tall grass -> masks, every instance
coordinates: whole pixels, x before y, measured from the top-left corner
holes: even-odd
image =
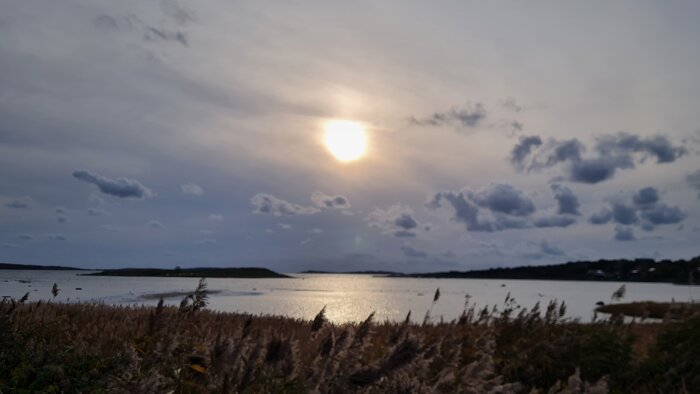
[[[162,299],[156,307],[110,306],[99,303],[67,304],[5,300],[0,305],[0,391],[4,392],[92,392],[258,393],[279,392],[302,393],[514,393],[697,392],[700,387],[700,367],[696,358],[700,351],[700,316],[689,317],[680,323],[630,324],[615,320],[585,324],[565,319],[565,304],[552,302],[545,307],[521,308],[509,295],[501,306],[477,310],[467,297],[461,318],[448,322],[414,324],[408,318],[402,323],[374,322],[373,314],[360,324],[330,324],[323,308],[312,322],[276,316],[223,313],[206,310],[206,282],[201,281],[198,289],[179,307],[164,306]],[[437,291],[433,303],[440,299]]]

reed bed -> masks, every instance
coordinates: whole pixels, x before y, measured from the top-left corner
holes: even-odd
[[[644,324],[625,323],[619,317],[586,323],[565,319],[565,305],[554,302],[540,308],[522,309],[509,296],[501,306],[477,310],[467,301],[460,319],[448,322],[434,322],[429,316],[414,322],[409,315],[404,323],[375,322],[372,315],[358,324],[330,324],[323,309],[312,322],[284,317],[225,313],[206,310],[206,286],[199,289],[185,298],[179,307],[110,306],[98,303],[69,304],[8,299],[0,304],[0,391],[4,393],[48,392],[115,393],[602,393],[613,392],[664,393],[700,393],[700,316],[689,316],[682,321]]]

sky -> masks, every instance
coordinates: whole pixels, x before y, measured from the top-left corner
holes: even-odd
[[[700,127],[699,123],[700,3],[694,1],[538,2],[301,1],[263,2],[158,0],[108,1],[0,0],[0,258],[0,262],[67,265],[86,268],[144,267],[259,266],[287,272],[303,270],[385,270],[412,272],[549,264],[601,258],[689,258],[700,254]],[[343,119],[365,130],[367,154],[346,163],[335,158],[323,141],[328,123]]]

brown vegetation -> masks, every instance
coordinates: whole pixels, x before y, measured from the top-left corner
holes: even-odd
[[[374,323],[371,314],[362,324],[329,324],[323,309],[312,322],[280,317],[212,312],[204,309],[207,303],[204,281],[196,292],[184,299],[180,307],[123,307],[98,304],[25,303],[12,300],[0,303],[0,392],[95,392],[258,393],[262,392],[319,393],[512,393],[545,392],[549,393],[660,392],[694,392],[700,385],[700,367],[695,359],[700,349],[700,317],[691,317],[680,323],[648,324],[625,324],[617,319],[586,324],[565,320],[565,304],[550,303],[544,310],[520,308],[510,296],[500,308],[475,310],[468,302],[460,319],[451,322],[415,324],[407,316],[407,323]]]
[[[614,304],[602,305],[596,308],[596,312],[604,313],[614,315],[621,315],[645,319],[646,318],[674,320],[682,319],[691,315],[700,313],[700,304],[696,303],[664,303],[646,301],[642,302],[620,303]]]

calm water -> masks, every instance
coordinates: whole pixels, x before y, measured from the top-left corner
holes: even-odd
[[[613,282],[587,282],[508,280],[384,278],[359,275],[292,274],[294,279],[207,279],[209,289],[219,293],[211,295],[209,308],[224,311],[282,315],[311,320],[325,304],[329,319],[336,322],[361,321],[374,311],[378,320],[402,320],[410,309],[415,320],[421,320],[430,306],[436,288],[440,287],[441,297],[430,314],[437,320],[442,316],[445,320],[456,319],[463,309],[465,294],[469,294],[473,303],[479,306],[501,305],[509,291],[521,306],[529,308],[539,301],[544,304],[553,299],[565,301],[568,307],[567,316],[587,321],[591,319],[596,301],[609,301],[611,294],[623,283]],[[158,299],[148,299],[149,294],[195,290],[198,282],[197,278],[151,278],[79,276],[70,271],[28,271],[0,270],[0,296],[20,297],[29,290],[30,300],[51,299],[52,284],[56,282],[61,290],[57,301],[74,302],[96,300],[111,304],[144,304],[155,305]],[[672,301],[687,301],[690,296],[688,287],[668,284],[627,283],[626,301]],[[165,299],[167,304],[179,304],[182,295]],[[695,293],[700,293],[700,289],[694,288]]]

